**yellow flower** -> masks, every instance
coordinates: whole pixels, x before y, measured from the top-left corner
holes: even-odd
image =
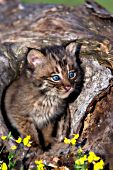
[[[88,161],[90,163],[92,163],[93,161],[97,161],[101,158],[97,156],[95,156],[97,155],[93,152],[89,152]]]
[[[1,166],[1,170],[7,170],[8,168],[6,163],[4,161]]]
[[[44,164],[39,164],[41,165],[37,165],[37,170],[44,170]]]
[[[40,161],[36,160],[35,162],[35,163],[37,166],[37,170],[44,170],[44,165],[41,159]]]
[[[64,140],[65,145],[66,144],[70,144],[71,142],[71,140],[65,137]]]
[[[77,139],[79,138],[79,134],[73,134],[74,138]]]
[[[22,138],[20,136],[16,141],[15,139],[16,143],[20,144],[22,142]]]
[[[6,140],[7,138],[7,136],[1,136],[2,141],[3,140]]]
[[[87,156],[85,154],[84,156],[75,161],[75,164],[79,165],[83,165],[86,160],[87,162]]]
[[[37,161],[39,160],[35,160],[35,163],[36,165],[43,164],[43,161],[41,160]]]
[[[29,141],[31,138],[31,136],[27,135],[29,136],[26,136],[23,140],[24,147],[25,146],[31,147],[29,146],[31,142]]]
[[[73,137],[70,141],[71,144],[74,145],[76,144],[76,139],[74,138]]]
[[[30,147],[31,147],[31,142],[30,142],[25,146]]]
[[[31,136],[29,135],[25,137],[30,140],[31,138]]]
[[[94,169],[92,170],[103,170],[104,166],[104,161],[102,160],[98,161],[100,162],[94,163]]]
[[[11,148],[11,150],[16,150],[17,148],[17,146],[13,145]]]

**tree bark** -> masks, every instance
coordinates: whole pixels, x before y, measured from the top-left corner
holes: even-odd
[[[93,1],[87,1],[85,4],[78,7],[68,7],[61,5],[24,5],[15,0],[13,4],[3,0],[4,1],[0,1],[0,22],[0,39],[1,43],[0,48],[0,97],[1,103],[5,88],[20,74],[24,66],[25,58],[29,49],[32,48],[40,48],[47,45],[60,44],[75,40],[81,45],[80,53],[81,67],[83,68],[84,76],[84,84],[81,92],[77,99],[72,103],[70,105],[70,109],[72,117],[72,124],[71,133],[80,133],[80,139],[87,138],[87,144],[84,149],[92,149],[98,154],[102,155],[109,164],[110,169],[113,170],[113,159],[112,161],[113,153],[113,145],[112,141],[113,137],[113,77],[113,33],[113,16],[103,8]],[[7,134],[8,130],[4,122],[3,117],[0,110],[0,135]]]

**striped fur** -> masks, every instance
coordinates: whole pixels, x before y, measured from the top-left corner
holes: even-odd
[[[76,90],[77,86],[79,83],[81,78],[81,74],[79,66],[76,61],[75,51],[76,51],[76,43],[71,43],[66,46],[57,46],[47,47],[40,50],[32,50],[28,53],[27,60],[27,67],[22,75],[16,80],[11,84],[6,93],[5,101],[5,105],[8,118],[11,124],[23,135],[31,135],[32,139],[34,143],[39,144],[39,137],[37,131],[40,130],[44,137],[50,132],[44,132],[45,127],[47,127],[51,124],[53,128],[56,123],[61,130],[58,130],[59,134],[63,134],[66,135],[67,128],[63,133],[63,127],[68,127],[69,129],[69,116],[67,116],[67,104],[66,100],[73,91]],[[57,74],[60,78],[60,81],[53,81],[52,76]],[[75,72],[75,76],[69,79],[69,74],[70,70]],[[50,136],[52,135],[54,130],[50,127],[51,131]],[[46,141],[46,140],[43,136],[43,140]],[[64,137],[60,135],[61,139]],[[65,126],[64,123],[66,124],[67,121],[67,125]],[[57,133],[55,134],[59,136],[59,135]],[[68,120],[65,118],[68,117]],[[62,129],[61,127],[62,124]]]

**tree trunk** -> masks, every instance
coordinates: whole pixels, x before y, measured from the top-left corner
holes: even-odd
[[[113,16],[100,6],[92,1],[87,1],[85,4],[78,7],[68,7],[61,5],[26,5],[20,4],[18,0],[11,3],[7,1],[3,0],[0,3],[0,38],[1,42],[0,49],[0,99],[2,104],[2,101],[5,88],[18,76],[23,68],[26,55],[29,48],[40,48],[47,45],[60,44],[70,41],[75,40],[81,45],[80,54],[81,65],[84,73],[84,83],[82,91],[76,100],[70,104],[70,109],[72,117],[72,124],[71,133],[80,133],[81,139],[87,138],[87,144],[84,149],[91,149],[98,154],[102,155],[109,164],[111,170],[113,169],[113,141],[112,143],[113,135],[113,75],[112,77],[113,69],[113,33]],[[9,133],[4,122],[3,117],[0,110],[0,135]]]

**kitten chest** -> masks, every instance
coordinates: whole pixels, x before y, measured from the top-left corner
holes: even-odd
[[[52,96],[53,97],[47,96],[44,98],[42,98],[33,103],[33,107],[31,112],[31,116],[33,119],[33,120],[38,128],[42,128],[43,126],[48,124],[49,123],[53,121],[58,117],[62,116],[64,114],[66,106],[65,102],[63,102],[60,98]]]

